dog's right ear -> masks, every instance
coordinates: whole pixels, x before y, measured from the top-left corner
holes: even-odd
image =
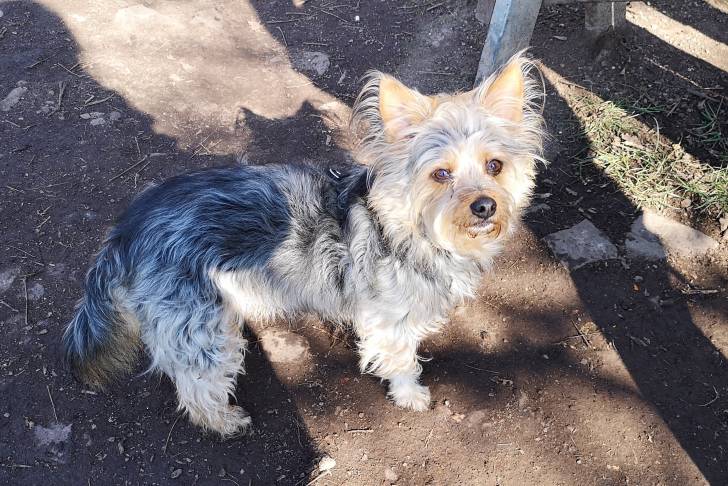
[[[395,141],[403,139],[411,135],[416,127],[431,114],[436,103],[434,99],[409,88],[391,76],[384,74],[380,74],[379,83],[379,110],[386,138],[390,141]]]

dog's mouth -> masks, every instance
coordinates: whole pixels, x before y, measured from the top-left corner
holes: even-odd
[[[487,220],[481,220],[474,224],[468,226],[464,229],[469,238],[476,238],[480,236],[490,236],[494,238],[498,236],[500,232],[501,228],[500,224],[489,219]]]

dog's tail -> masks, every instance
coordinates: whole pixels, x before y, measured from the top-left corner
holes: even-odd
[[[66,358],[79,378],[85,383],[98,388],[103,387],[109,380],[132,367],[136,361],[140,345],[138,320],[123,306],[124,291],[122,283],[125,273],[124,266],[117,252],[107,242],[86,275],[84,296],[78,303],[74,317],[64,333],[63,340]]]

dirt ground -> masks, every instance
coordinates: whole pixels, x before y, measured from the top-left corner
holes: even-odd
[[[569,103],[583,85],[601,97],[676,107],[644,118],[706,164],[720,164],[709,150],[690,139],[690,128],[700,122],[698,104],[707,97],[726,100],[726,61],[714,49],[728,44],[728,16],[718,0],[632,4],[625,37],[589,42],[582,32],[583,12],[578,6],[543,8],[533,38],[533,55],[542,60],[547,92],[545,112],[552,137],[546,149],[550,165],[542,170],[532,211],[474,301],[456,310],[446,331],[424,344],[424,382],[432,389],[433,408],[423,414],[399,410],[386,400],[382,384],[358,373],[351,337],[336,335],[314,319],[282,324],[308,340],[308,356],[295,364],[269,362],[256,340],[263,326],[252,323],[246,375],[240,379],[236,399],[253,415],[253,434],[226,442],[205,434],[177,414],[173,388],[166,378],[138,374],[102,393],[90,391],[72,379],[62,362],[59,339],[80,294],[84,270],[115,216],[149,183],[194,168],[235,163],[241,154],[254,163],[308,159],[331,165],[347,159],[341,127],[367,69],[385,70],[427,93],[471,88],[485,31],[473,16],[475,2],[309,1],[299,8],[287,0],[142,0],[0,1],[0,100],[18,87],[19,100],[0,116],[0,484],[112,484],[363,485],[728,484],[728,277],[725,240],[718,252],[699,259],[646,262],[621,258],[568,271],[553,258],[541,237],[588,218],[620,246],[639,211],[606,175],[572,163],[588,147]],[[680,217],[720,239],[716,221],[697,219],[687,208]],[[317,467],[327,455],[336,465],[322,474]]]

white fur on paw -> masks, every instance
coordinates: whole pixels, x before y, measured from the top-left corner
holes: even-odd
[[[214,431],[226,438],[244,434],[250,426],[252,422],[250,416],[243,408],[238,406],[227,405],[220,409],[216,409],[212,414],[208,411],[204,414],[198,413],[188,410],[191,422],[206,429]]]
[[[417,411],[423,411],[429,409],[430,405],[431,395],[428,387],[419,384],[415,382],[407,382],[403,383],[390,383],[389,396],[397,406]]]
[[[218,432],[225,437],[244,434],[253,422],[247,412],[241,406],[229,406],[228,410],[224,415],[223,427]]]

